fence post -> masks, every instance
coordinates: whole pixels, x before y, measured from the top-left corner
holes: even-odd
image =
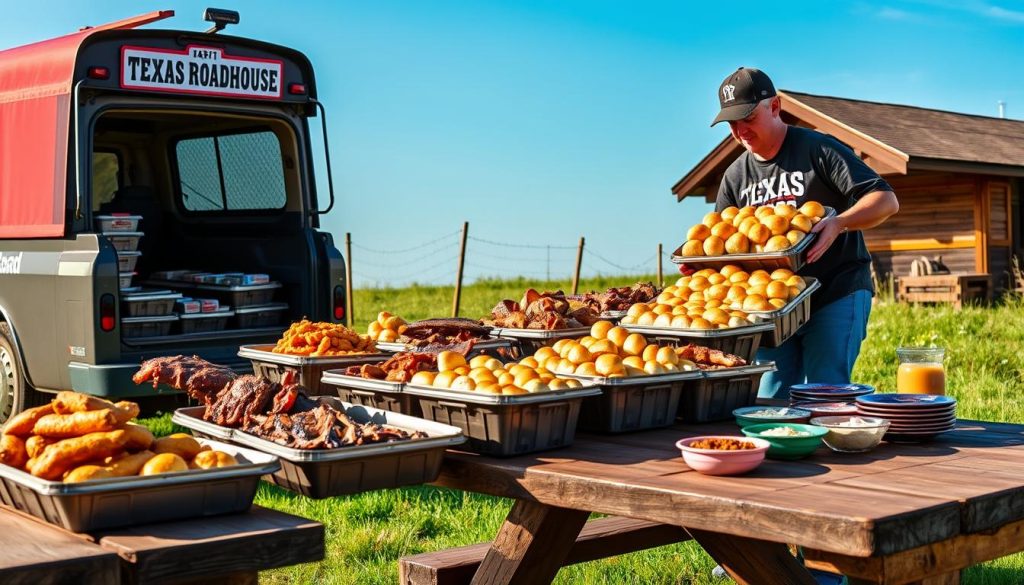
[[[452,314],[453,318],[458,317],[460,303],[464,264],[468,231],[468,221],[463,224],[460,250],[456,284],[453,301]]]
[[[572,294],[574,295],[578,294],[578,288],[580,277],[582,258],[585,243],[585,239],[582,235],[579,241],[574,274],[572,285]]]
[[[351,233],[346,231],[345,252],[346,280],[346,325],[351,328],[353,323],[353,312],[354,302],[353,298],[352,271]]]
[[[662,263],[663,259],[663,246],[660,242],[657,247],[657,279],[659,288],[664,287],[663,267]]]

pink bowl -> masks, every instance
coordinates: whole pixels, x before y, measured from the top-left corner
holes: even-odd
[[[700,436],[680,440],[675,444],[681,451],[685,463],[694,470],[707,475],[737,475],[751,471],[761,464],[770,445],[768,441],[759,438],[730,436]],[[755,444],[756,448],[740,450],[726,450],[696,449],[689,446],[691,443],[707,439],[733,439]]]

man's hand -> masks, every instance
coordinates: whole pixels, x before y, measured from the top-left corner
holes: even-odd
[[[813,226],[811,233],[817,234],[817,240],[808,252],[807,257],[808,263],[812,263],[818,260],[829,248],[840,234],[848,230],[837,216],[823,219]]]

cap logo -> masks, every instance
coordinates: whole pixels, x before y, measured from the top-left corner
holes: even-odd
[[[729,84],[722,87],[723,103],[734,101],[735,99],[734,93],[736,89],[734,85]]]

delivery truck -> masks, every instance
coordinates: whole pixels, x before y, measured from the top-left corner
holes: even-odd
[[[172,17],[173,11],[159,11],[0,52],[0,420],[65,388],[108,397],[141,396],[155,392],[130,380],[142,360],[159,355],[191,354],[242,369],[248,366],[237,357],[239,345],[273,342],[290,321],[302,318],[338,322],[345,320],[345,264],[329,233],[319,230],[321,216],[334,206],[333,192],[318,198],[313,162],[329,158],[325,117],[309,59],[294,49],[222,33],[225,27],[238,21],[238,13],[209,9],[206,17],[215,25],[201,32],[140,27]],[[315,151],[310,133],[323,134]],[[330,187],[330,160],[325,166]]]

